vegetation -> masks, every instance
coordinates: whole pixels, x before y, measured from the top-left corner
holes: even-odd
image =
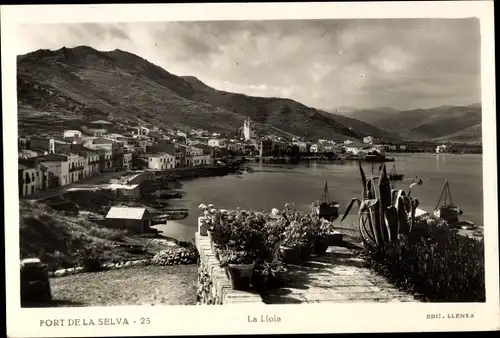
[[[359,230],[364,244],[367,249],[374,252],[379,251],[384,251],[388,243],[395,243],[399,234],[407,234],[411,232],[413,228],[415,216],[415,211],[419,204],[418,200],[411,197],[411,188],[416,185],[421,184],[422,180],[414,180],[407,195],[404,190],[391,190],[391,186],[385,164],[382,167],[379,177],[375,177],[367,180],[361,165],[361,161],[359,161],[359,167],[362,185],[362,199],[354,198],[348,206],[342,220],[347,216],[350,210],[355,203],[359,204],[358,217]]]
[[[225,267],[231,264],[247,264],[256,263],[255,271],[259,271],[266,274],[271,267],[275,271],[281,271],[286,264],[281,249],[285,247],[301,250],[312,249],[318,240],[325,239],[332,230],[331,222],[321,221],[315,213],[305,213],[296,210],[293,204],[286,204],[282,211],[275,210],[271,213],[259,213],[237,209],[233,211],[218,210],[212,205],[206,206],[202,204],[200,208],[204,210],[205,222],[209,227],[210,237],[217,249],[221,266]]]
[[[483,241],[459,235],[450,231],[446,224],[433,219],[415,219],[414,212],[419,202],[410,197],[412,186],[421,182],[411,184],[408,196],[402,191],[390,190],[387,179],[387,174],[384,165],[380,178],[366,180],[360,163],[361,180],[363,184],[363,202],[355,198],[347,208],[345,217],[354,203],[360,204],[359,213],[359,231],[364,244],[364,255],[372,268],[377,272],[383,275],[400,288],[420,295],[423,300],[438,302],[485,302],[484,247]]]
[[[37,257],[47,264],[50,270],[73,267],[77,264],[79,260],[84,258],[85,254],[83,250],[92,248],[101,252],[109,258],[125,258],[129,256],[119,250],[113,250],[111,246],[112,241],[119,240],[126,236],[124,231],[109,229],[88,221],[82,217],[80,218],[69,217],[55,211],[45,205],[20,200],[20,252],[21,258]]]
[[[371,267],[377,272],[402,289],[418,294],[422,300],[433,302],[485,302],[485,267],[484,242],[451,232],[446,227],[430,225],[424,220],[415,226],[422,231],[415,231],[407,235],[400,235],[395,243],[387,246],[385,251],[374,254],[365,253]]]
[[[147,236],[141,237],[131,237],[126,231],[118,229],[111,229],[88,220],[85,215],[73,216],[68,216],[43,204],[20,200],[20,258],[26,258],[39,257],[48,267],[49,271],[77,266],[81,266],[88,271],[100,271],[103,262],[121,262],[152,257],[156,251],[160,251],[165,245],[153,243]],[[137,250],[138,246],[145,249]]]

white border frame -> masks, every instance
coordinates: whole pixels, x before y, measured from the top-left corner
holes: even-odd
[[[451,1],[443,2],[315,3],[217,4],[126,5],[1,6],[2,57],[3,123],[5,202],[7,333],[11,337],[103,336],[192,334],[327,333],[425,331],[464,331],[500,329],[498,238],[497,181],[494,62],[494,18],[492,1]],[[10,47],[16,42],[11,30],[14,25],[24,23],[184,21],[299,19],[359,18],[460,18],[465,17],[480,17],[481,45],[481,65],[483,149],[484,232],[486,252],[486,283],[487,303],[471,303],[435,304],[413,303],[383,304],[383,312],[380,304],[290,305],[252,306],[246,305],[220,306],[145,306],[21,309],[19,298],[19,218],[16,174],[17,103],[16,96],[16,58]],[[62,318],[128,317],[130,323],[141,316],[151,317],[151,325],[58,327],[54,328],[39,327],[39,319]],[[428,320],[425,315],[434,313],[448,314],[463,313],[475,314],[473,319],[454,319]],[[249,323],[246,316],[277,315],[281,317],[281,323]]]

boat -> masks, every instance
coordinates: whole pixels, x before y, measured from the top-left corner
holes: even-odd
[[[398,181],[403,180],[404,174],[401,174],[397,173],[395,165],[395,162],[394,164],[391,171],[388,176],[391,181]]]
[[[336,219],[339,215],[339,208],[340,204],[336,201],[329,201],[328,189],[327,182],[325,183],[324,191],[320,201],[317,202],[312,205],[313,212],[317,213],[319,217],[328,220]]]
[[[472,230],[476,228],[476,226],[474,222],[468,220],[460,222],[460,225],[463,230]]]
[[[364,155],[364,161],[369,162],[379,163],[390,162],[394,162],[394,158],[389,158],[384,156],[386,155],[382,155],[378,153],[372,153]]]
[[[434,214],[436,217],[444,220],[450,224],[455,224],[459,222],[458,217],[464,212],[452,202],[451,193],[447,179],[444,186],[437,204],[434,211]]]

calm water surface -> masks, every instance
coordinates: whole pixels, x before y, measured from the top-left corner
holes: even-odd
[[[296,165],[276,165],[255,163],[250,164],[256,171],[252,173],[220,177],[204,178],[183,182],[184,199],[172,201],[177,207],[190,209],[190,214],[186,219],[179,221],[169,221],[167,225],[158,227],[165,235],[188,241],[192,238],[197,228],[198,207],[199,203],[212,204],[219,208],[233,209],[237,208],[257,210],[269,210],[275,207],[281,209],[286,202],[294,202],[296,207],[304,211],[310,211],[312,202],[321,198],[325,182],[328,181],[329,197],[341,203],[340,209],[341,215],[353,197],[360,197],[362,190],[357,162],[348,161],[327,164],[315,163],[303,163]],[[474,154],[396,154],[396,171],[405,175],[404,180],[396,183],[396,188],[407,189],[414,175],[423,179],[423,185],[414,188],[412,195],[420,200],[420,208],[432,212],[436,206],[446,179],[449,181],[453,202],[464,210],[462,220],[471,220],[481,227],[483,223],[482,156]],[[350,226],[355,218],[356,210],[352,210],[350,216],[343,222],[344,226]],[[372,165],[366,162],[363,166],[367,177],[371,176]],[[392,168],[393,163],[387,163],[388,171]],[[377,170],[378,164],[374,164],[374,169]]]

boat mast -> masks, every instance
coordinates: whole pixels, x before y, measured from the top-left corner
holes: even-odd
[[[329,196],[328,198],[328,193],[327,180],[325,183],[324,191],[322,197],[322,202],[326,204],[328,204]]]
[[[453,204],[451,196],[451,192],[448,181],[447,179],[446,181],[436,206],[435,209],[436,210],[437,210],[439,206],[442,199],[444,198],[444,206]],[[449,203],[448,205],[448,201],[449,199]]]

